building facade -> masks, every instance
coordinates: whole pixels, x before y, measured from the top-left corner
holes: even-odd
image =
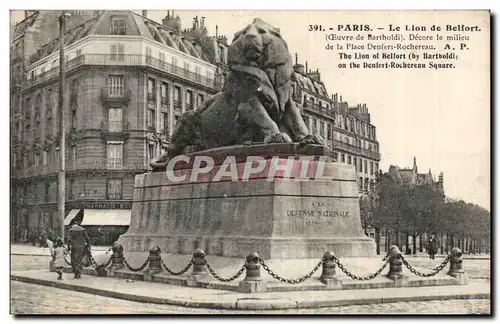
[[[227,65],[227,42],[225,38],[208,36],[203,22],[195,18],[192,29],[181,31],[180,17],[167,14],[162,24],[149,20],[145,11],[142,16],[129,11],[79,11],[68,18],[65,39],[66,79],[64,117],[66,132],[66,212],[74,216],[79,209],[106,210],[99,217],[106,216],[110,220],[90,225],[113,225],[113,219],[119,224],[130,215],[135,175],[148,171],[150,158],[164,152],[175,122],[183,112],[196,108],[207,98],[220,90]],[[36,11],[15,27],[12,48],[17,55],[12,57],[11,107],[12,137],[11,159],[13,204],[11,213],[12,235],[16,240],[26,240],[38,229],[59,228],[57,197],[59,158],[58,94],[59,70],[59,39],[58,18],[60,11]]]
[[[141,15],[130,11],[73,11],[67,21],[64,42],[66,74],[64,117],[66,133],[66,219],[73,218],[81,207],[87,211],[85,218],[92,222],[83,225],[110,226],[124,224],[130,217],[135,175],[148,171],[151,157],[164,153],[175,124],[182,113],[197,108],[206,99],[221,90],[229,70],[227,63],[227,38],[219,35],[209,36],[203,18],[194,17],[191,28],[181,29],[181,19],[168,11],[161,23],[148,19],[146,10]],[[36,11],[27,13],[25,19],[13,28],[11,49],[11,237],[16,241],[27,241],[40,228],[57,230],[60,226],[58,207],[59,132],[58,105],[59,77],[59,36],[58,17],[61,11]],[[323,137],[339,162],[356,165],[360,190],[368,190],[377,172],[380,156],[375,127],[371,123],[366,105],[351,107],[336,94],[329,96],[317,70],[312,72],[297,62],[294,67],[297,76],[293,86],[293,99],[298,105],[310,130]]]
[[[339,162],[354,165],[357,172],[359,191],[367,191],[372,187],[378,173],[381,156],[376,134],[376,127],[371,124],[370,116],[366,104],[359,104],[352,108],[339,94],[329,95],[323,82],[319,70],[310,71],[306,62],[305,66],[298,63],[298,56],[296,53],[294,69],[296,76],[296,80],[293,84],[293,91],[292,98],[301,109],[304,120],[310,131],[322,137],[325,141],[325,145],[331,148],[334,158]]]

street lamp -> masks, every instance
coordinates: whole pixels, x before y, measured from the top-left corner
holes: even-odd
[[[69,13],[63,11],[59,16],[59,31],[60,45],[59,52],[60,56],[59,61],[59,71],[60,75],[59,82],[59,129],[60,143],[59,147],[60,169],[58,175],[58,190],[59,197],[58,202],[61,231],[61,237],[64,241],[65,228],[64,224],[65,212],[65,138],[64,115],[64,108],[65,98],[64,94],[65,80],[65,60],[64,47],[65,25],[65,20],[70,17]]]

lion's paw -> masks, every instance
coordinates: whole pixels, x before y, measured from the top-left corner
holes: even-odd
[[[309,134],[299,141],[302,144],[314,144],[323,145],[324,143],[324,142],[323,138],[317,135],[313,134]]]
[[[292,143],[292,140],[288,134],[284,133],[274,133],[276,134],[271,134],[265,137],[264,139],[264,143]]]

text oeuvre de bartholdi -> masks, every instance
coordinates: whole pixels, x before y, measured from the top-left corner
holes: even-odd
[[[338,68],[361,69],[432,69],[436,70],[445,69],[455,69],[459,65],[461,53],[470,50],[469,45],[474,36],[481,32],[481,28],[477,25],[457,24],[429,24],[425,25],[405,24],[389,24],[376,26],[367,24],[339,24],[334,26],[322,25],[308,25],[309,32],[323,32],[326,43],[324,49],[339,57]]]

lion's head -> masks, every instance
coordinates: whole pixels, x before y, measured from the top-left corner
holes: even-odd
[[[279,29],[274,27],[260,19],[256,18],[252,23],[242,30],[236,33],[232,43],[228,49],[228,62],[230,67],[241,66],[255,67],[265,72],[274,89],[273,90],[276,94],[278,103],[276,108],[283,113],[286,103],[289,99],[291,91],[291,81],[293,74],[292,59],[285,41],[281,36]]]

